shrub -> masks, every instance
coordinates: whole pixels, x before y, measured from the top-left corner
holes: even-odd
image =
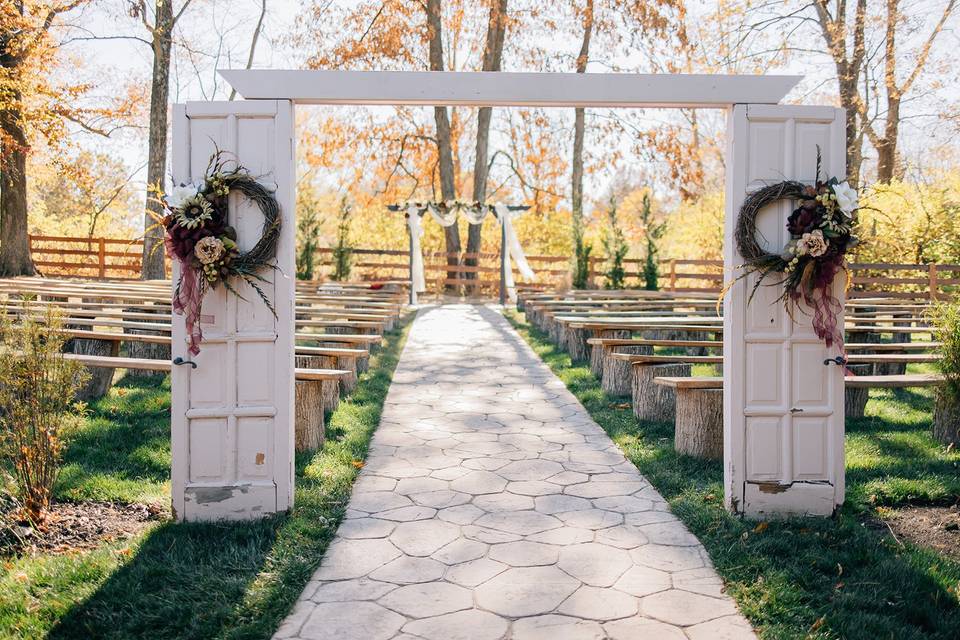
[[[340,209],[338,218],[337,243],[333,251],[334,273],[332,277],[335,281],[349,280],[352,264],[352,248],[349,242],[349,235],[352,209],[348,202],[346,197],[343,197],[340,204]]]
[[[643,271],[644,289],[655,291],[659,289],[659,272],[658,259],[659,253],[658,242],[666,232],[666,222],[656,223],[653,218],[649,194],[645,193],[643,197],[640,217],[644,232],[645,240],[645,258]]]
[[[960,404],[960,302],[935,304],[930,313],[934,328],[934,339],[942,343],[939,351],[940,357],[936,365],[945,378],[945,383],[941,391],[955,404]]]
[[[319,248],[321,219],[315,206],[300,206],[297,217],[297,250],[295,259],[297,280],[314,280],[315,256],[316,252]]]
[[[43,310],[34,309],[25,313],[17,325],[6,317],[0,320],[3,338],[0,348],[0,444],[5,458],[13,469],[19,498],[28,519],[35,524],[41,522],[49,506],[53,487],[59,468],[61,448],[61,430],[82,407],[74,402],[74,397],[88,376],[85,368],[77,362],[65,359],[62,352],[65,341],[60,318],[50,306]]]
[[[623,289],[625,280],[625,271],[623,262],[629,250],[624,234],[617,217],[617,204],[615,198],[611,197],[607,211],[608,227],[605,231],[602,243],[607,257],[608,267],[605,276],[605,289]]]

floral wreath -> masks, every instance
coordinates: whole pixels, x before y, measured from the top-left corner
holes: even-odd
[[[782,274],[780,280],[771,284],[784,286],[784,292],[778,300],[786,304],[789,312],[791,303],[803,302],[813,310],[812,325],[817,336],[829,347],[843,344],[843,330],[836,324],[843,305],[832,293],[833,280],[840,271],[846,272],[844,257],[859,241],[855,234],[859,207],[857,191],[846,182],[834,178],[820,181],[820,155],[818,147],[816,180],[814,186],[791,180],[767,186],[748,195],[739,212],[734,234],[737,250],[746,262],[742,266],[746,271],[738,280],[752,273],[760,274],[750,294],[751,301],[757,289],[767,276],[775,273]],[[756,239],[756,220],[760,209],[784,199],[795,200],[800,203],[789,217],[786,226],[791,238],[779,253],[767,253]]]
[[[193,355],[199,354],[202,335],[199,321],[202,301],[208,291],[221,285],[242,299],[230,280],[238,277],[251,285],[276,318],[276,310],[258,283],[267,281],[258,272],[266,268],[276,268],[270,261],[275,257],[281,224],[279,204],[272,191],[260,183],[242,165],[229,169],[221,151],[217,150],[211,157],[202,181],[175,186],[169,194],[159,194],[166,214],[161,221],[166,233],[164,243],[167,254],[180,265],[180,277],[173,294],[173,310],[184,317],[189,338],[189,352]],[[249,252],[241,252],[238,247],[236,230],[228,224],[228,202],[231,192],[239,192],[258,205],[265,218],[261,237]]]

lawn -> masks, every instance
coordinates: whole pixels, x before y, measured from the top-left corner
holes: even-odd
[[[0,637],[21,638],[145,638],[158,639],[265,638],[272,634],[303,589],[341,520],[354,478],[361,467],[409,328],[409,319],[384,337],[382,348],[371,357],[370,371],[361,376],[357,389],[328,417],[326,445],[316,453],[297,456],[295,508],[290,514],[245,524],[178,524],[166,519],[133,539],[105,544],[94,550],[59,555],[41,554],[6,559],[0,573]],[[94,403],[84,424],[70,438],[57,491],[59,500],[98,500],[169,503],[169,379],[148,384],[128,377],[116,384],[108,396]]]
[[[519,314],[508,312],[508,320],[669,502],[673,510],[703,542],[732,596],[763,638],[858,639],[957,639],[960,628],[960,562],[894,537],[879,517],[884,510],[907,506],[952,504],[960,500],[960,453],[943,448],[930,435],[932,400],[929,392],[882,390],[872,391],[865,419],[847,421],[847,502],[834,519],[797,519],[775,522],[748,521],[729,515],[722,506],[722,464],[702,461],[674,453],[672,424],[640,423],[622,401],[605,395],[586,363],[575,363]]]

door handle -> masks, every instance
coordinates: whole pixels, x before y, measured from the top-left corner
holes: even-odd
[[[183,358],[178,356],[172,362],[173,365],[180,365],[189,364],[192,369],[196,369],[198,365],[194,362],[190,360],[187,360]]]
[[[823,363],[824,366],[828,366],[831,364],[835,364],[842,367],[846,365],[847,361],[844,357],[840,356],[836,356],[835,358],[829,358],[824,360]]]

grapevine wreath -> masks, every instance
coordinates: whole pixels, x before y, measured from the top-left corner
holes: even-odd
[[[778,300],[789,308],[801,301],[812,310],[812,322],[815,333],[829,347],[843,344],[843,331],[836,324],[843,305],[832,293],[834,279],[840,271],[846,272],[844,260],[846,253],[859,243],[855,233],[858,207],[858,193],[848,183],[834,178],[824,181],[819,180],[820,161],[818,153],[817,179],[814,186],[791,180],[764,187],[748,195],[739,212],[734,233],[737,250],[743,259],[745,272],[740,278],[755,272],[758,276],[750,295],[750,299],[767,276],[780,273],[780,280],[770,284],[783,285],[784,291]],[[798,205],[789,217],[786,226],[791,238],[779,253],[769,253],[760,246],[756,236],[756,217],[764,207],[782,200],[798,201]]]
[[[180,277],[173,294],[173,310],[184,317],[189,338],[189,353],[198,355],[202,334],[199,321],[202,301],[208,291],[220,285],[242,298],[230,280],[238,278],[248,283],[276,317],[276,312],[271,302],[258,283],[267,281],[259,272],[276,267],[270,262],[275,257],[281,224],[279,204],[272,191],[258,181],[241,165],[228,169],[222,152],[218,150],[212,155],[202,181],[178,186],[160,198],[166,212],[161,222],[165,229],[165,247],[168,255],[180,264]],[[242,253],[238,247],[236,230],[228,224],[228,201],[231,193],[241,194],[256,204],[264,216],[262,235],[251,250]]]

